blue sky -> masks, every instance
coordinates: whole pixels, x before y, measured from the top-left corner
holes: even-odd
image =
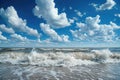
[[[0,47],[120,47],[119,42],[120,44],[120,4],[119,0],[77,0],[79,1],[71,0],[21,0],[0,0]]]

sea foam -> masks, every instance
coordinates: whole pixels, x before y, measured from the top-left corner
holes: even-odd
[[[74,51],[76,50],[66,49],[68,50],[56,49],[58,50],[52,49],[47,52],[45,51],[39,51],[35,49],[33,49],[28,53],[23,52],[16,50],[18,51],[10,51],[4,52],[0,54],[0,62],[3,63],[18,64],[25,65],[29,65],[46,66],[69,66],[86,65],[94,64],[105,63],[111,63],[120,62],[120,54],[116,54],[112,53],[109,49],[96,50],[92,50],[89,52],[81,52],[80,50]]]

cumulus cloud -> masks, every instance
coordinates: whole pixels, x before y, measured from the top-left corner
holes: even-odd
[[[93,3],[91,4],[94,8],[95,7],[96,10],[109,10],[113,8],[116,4],[117,3],[113,0],[106,0],[106,2],[105,3],[98,6],[99,5]]]
[[[85,23],[81,23],[80,21],[80,23],[76,23],[76,25],[80,28],[77,30],[70,30],[70,31],[74,37],[80,40],[96,41],[110,41],[114,40],[115,36],[116,36],[114,30],[119,29],[120,29],[120,26],[119,26],[112,22],[109,23],[111,24],[106,25],[108,24],[100,24],[100,20],[101,22],[100,17],[98,14],[96,17],[87,17],[85,21]]]
[[[69,36],[67,35],[63,35],[65,34],[61,35],[62,40],[65,42],[69,42]]]
[[[2,24],[0,26],[0,30],[4,31],[4,32],[12,34],[16,32],[12,29],[14,28],[7,28],[6,25]]]
[[[69,36],[65,35],[61,35],[61,36],[57,34],[57,32],[51,28],[50,29],[50,25],[48,24],[41,23],[40,26],[43,32],[49,36],[50,36],[50,37],[53,41],[57,41],[62,42],[62,41],[66,42],[70,41],[68,40]]]
[[[12,34],[11,37],[20,41],[27,41],[28,39],[27,38],[15,33],[16,34]]]
[[[58,12],[58,8],[55,8],[55,5],[54,0],[37,0],[35,1],[37,5],[35,7],[33,10],[34,15],[40,18],[42,17],[43,18],[47,21],[47,25],[48,23],[51,27],[56,28],[62,28],[70,25],[69,21],[68,20],[65,12],[59,14]]]
[[[84,16],[83,15],[80,11],[76,10],[73,11],[80,17]]]
[[[4,35],[3,37],[1,30],[0,33],[0,40],[7,40],[7,39]]]
[[[17,12],[13,6],[11,6],[6,9],[6,10],[3,8],[0,9],[0,14],[2,18],[3,16],[3,18],[6,22],[8,25],[8,26],[12,26],[14,28],[18,29],[23,32],[27,33],[27,34],[35,36],[39,36],[39,34],[37,30],[29,27],[28,28],[26,20],[24,20],[18,16]]]

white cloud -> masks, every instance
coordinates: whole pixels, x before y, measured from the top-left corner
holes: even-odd
[[[69,36],[67,35],[63,35],[65,34],[61,35],[62,40],[65,42],[69,42]]]
[[[73,19],[69,19],[69,21],[71,24],[74,23],[75,20]]]
[[[69,23],[67,18],[66,13],[60,13],[59,15],[58,11],[58,8],[55,8],[55,5],[54,0],[37,0],[35,1],[37,5],[35,7],[33,10],[34,15],[40,18],[42,17],[43,18],[47,21],[47,25],[48,23],[51,27],[56,28],[62,28],[70,25],[70,23]]]
[[[85,26],[85,24],[83,23],[76,23],[77,26],[81,28]]]
[[[80,28],[77,30],[70,30],[70,31],[74,37],[80,40],[96,41],[110,41],[114,40],[114,39],[116,35],[114,31],[116,29],[120,29],[120,26],[116,25],[116,24],[112,22],[111,21],[109,25],[105,24],[100,24],[100,20],[101,22],[100,17],[98,14],[96,17],[87,17],[85,21],[85,23],[81,23],[80,21],[80,23],[76,23],[76,25]]]
[[[94,7],[95,7],[96,10],[109,10],[113,8],[116,4],[117,3],[113,0],[106,0],[106,1],[103,5],[102,3],[99,7],[97,4],[92,3],[91,5]]]
[[[11,28],[7,28],[6,25],[2,24],[0,26],[0,30],[4,31],[4,32],[12,34],[16,32]]]
[[[117,14],[113,15],[120,18],[120,14]]]
[[[7,39],[4,35],[3,37],[1,30],[0,33],[0,40],[7,40]]]
[[[84,16],[83,15],[80,11],[76,10],[73,11],[77,13],[76,14],[80,17]]]
[[[64,42],[68,42],[69,40],[68,41],[69,36],[65,35],[63,35],[59,36],[56,31],[50,28],[50,25],[42,23],[41,22],[40,26],[43,32],[49,36],[50,36],[50,37],[53,41],[57,41],[62,42],[63,41]]]
[[[13,8],[15,7],[11,6],[6,9],[6,10],[2,8],[0,10],[0,14],[6,22],[7,22],[8,26],[12,26],[14,28],[18,29],[23,32],[27,33],[27,34],[35,36],[39,36],[39,34],[36,29],[31,28],[26,25],[27,24],[26,20],[24,20],[18,16],[17,11]]]
[[[27,41],[28,39],[27,38],[15,33],[16,34],[12,34],[11,37],[21,41]]]
[[[53,40],[58,41],[62,41],[61,37],[52,29],[50,27],[48,24],[41,23],[40,26],[43,32],[45,33],[53,39]]]
[[[73,17],[74,22],[75,21],[78,21],[78,18],[77,17]]]

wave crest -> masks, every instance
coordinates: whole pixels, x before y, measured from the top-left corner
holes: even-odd
[[[120,62],[120,54],[113,54],[109,49],[97,50],[92,50],[92,51],[88,53],[84,52],[59,52],[61,51],[57,52],[52,52],[52,51],[48,53],[49,52],[37,52],[34,48],[30,53],[18,52],[5,52],[2,54],[0,54],[0,61],[1,63],[5,63],[8,62],[6,63],[17,64],[33,65],[44,66],[69,66],[84,65],[92,64],[103,63],[107,63],[112,62],[112,63],[116,62]]]

